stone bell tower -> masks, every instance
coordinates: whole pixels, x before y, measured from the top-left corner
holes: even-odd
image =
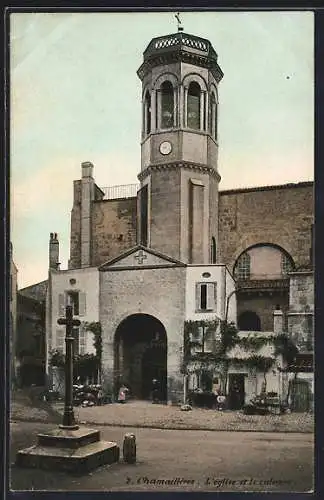
[[[208,40],[181,32],[156,38],[150,42],[143,55],[143,62],[138,71],[138,75],[142,82],[142,120],[141,171],[138,177],[141,183],[141,189],[138,196],[138,242],[184,262],[203,264],[216,262],[216,257],[218,226],[218,186],[220,179],[217,166],[218,148],[218,86],[223,74],[217,62],[217,54]]]

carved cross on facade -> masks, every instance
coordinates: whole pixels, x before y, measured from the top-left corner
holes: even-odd
[[[144,260],[148,258],[147,257],[143,252],[143,250],[139,250],[138,254],[133,257],[137,260],[138,264],[143,264]]]
[[[77,319],[73,319],[73,309],[71,305],[67,305],[66,308],[65,318],[59,318],[57,322],[60,325],[66,325],[66,335],[65,339],[66,345],[65,368],[65,405],[62,425],[59,426],[64,429],[78,429],[78,426],[75,422],[73,408],[73,339],[74,341],[73,332],[73,327],[80,326],[81,322]]]

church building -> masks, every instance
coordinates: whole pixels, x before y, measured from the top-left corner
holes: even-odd
[[[83,325],[99,321],[102,329],[102,382],[106,390],[113,391],[122,382],[130,386],[133,395],[138,398],[149,399],[152,379],[157,378],[161,384],[163,401],[181,402],[185,383],[190,390],[203,384],[197,369],[187,370],[185,380],[183,368],[185,351],[184,340],[186,324],[197,324],[203,352],[214,352],[222,323],[234,323],[240,332],[255,336],[287,333],[299,347],[300,352],[311,353],[313,348],[313,269],[312,264],[313,182],[220,191],[221,174],[218,170],[218,105],[223,74],[214,48],[209,40],[181,32],[152,39],[145,51],[137,73],[142,83],[142,116],[141,161],[138,185],[99,187],[95,181],[94,165],[89,161],[81,164],[81,179],[75,181],[71,218],[70,258],[67,270],[61,270],[59,263],[59,241],[56,233],[51,233],[49,245],[49,271],[46,304],[47,375],[51,378],[50,356],[53,350],[64,350],[65,330],[56,323],[68,303],[73,305],[74,315],[82,321],[75,333],[77,353],[94,353],[92,333]],[[257,374],[233,366],[229,371],[229,385],[236,382],[241,388],[244,403],[248,396],[259,391]],[[221,369],[211,363],[209,369],[211,383],[222,379]],[[273,383],[272,388],[278,387],[276,376],[271,372]]]

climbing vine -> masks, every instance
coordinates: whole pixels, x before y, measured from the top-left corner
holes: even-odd
[[[52,350],[51,352],[50,350],[49,363],[52,366],[61,368],[65,366],[65,355],[59,350]]]
[[[78,354],[73,357],[73,366],[74,376],[83,379],[90,377],[94,377],[100,379],[102,352],[102,333],[101,324],[97,322],[88,323],[84,322],[83,326],[87,331],[91,331],[94,336],[94,346],[97,354]],[[49,365],[62,368],[65,366],[65,355],[61,351],[56,349],[50,352]]]
[[[199,352],[192,353],[192,347],[201,346],[202,342],[199,339],[200,328],[204,326],[206,334],[212,331],[216,333],[219,323],[217,319],[209,321],[185,321],[184,326],[184,351],[182,372],[187,374],[189,363],[197,361],[200,368],[196,370],[201,373],[208,366],[213,362],[214,366],[221,364],[223,368],[225,386],[225,390],[229,365],[231,364],[248,368],[252,370],[263,372],[266,387],[266,374],[274,364],[278,356],[281,355],[284,361],[288,363],[294,359],[298,351],[297,347],[286,334],[274,335],[261,335],[239,336],[238,331],[234,323],[220,322],[220,342],[216,343],[213,352],[204,352],[204,348]],[[230,350],[237,346],[244,350],[249,352],[249,356],[240,358],[230,355]],[[274,345],[273,356],[266,356],[258,353],[265,345]]]

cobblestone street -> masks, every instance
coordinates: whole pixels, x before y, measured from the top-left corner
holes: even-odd
[[[137,463],[133,465],[126,464],[121,461],[109,467],[103,467],[81,477],[70,476],[64,473],[20,468],[13,465],[17,451],[22,448],[35,444],[37,434],[53,428],[53,424],[45,424],[20,422],[11,424],[11,489],[15,490],[124,491],[152,491],[163,490],[190,491],[194,490],[223,491],[308,491],[312,489],[313,464],[313,440],[310,434],[263,433],[187,431],[108,427],[99,427],[103,439],[115,441],[121,447],[126,432],[134,432],[137,440]]]
[[[196,408],[190,411],[181,411],[179,407],[155,404],[145,401],[130,401],[125,404],[110,404],[102,406],[84,407],[76,407],[74,411],[77,421],[81,423],[116,426],[125,426],[146,427],[166,429],[218,430],[246,431],[289,432],[314,432],[314,422],[313,415],[308,413],[293,413],[281,415],[267,415],[263,416],[253,415],[245,415],[239,411],[221,411]],[[46,407],[26,406],[25,402],[13,401],[11,411],[11,421],[27,420],[43,422],[52,422],[56,413],[56,421],[63,412],[63,402],[54,404],[50,407],[51,413],[46,412]]]

